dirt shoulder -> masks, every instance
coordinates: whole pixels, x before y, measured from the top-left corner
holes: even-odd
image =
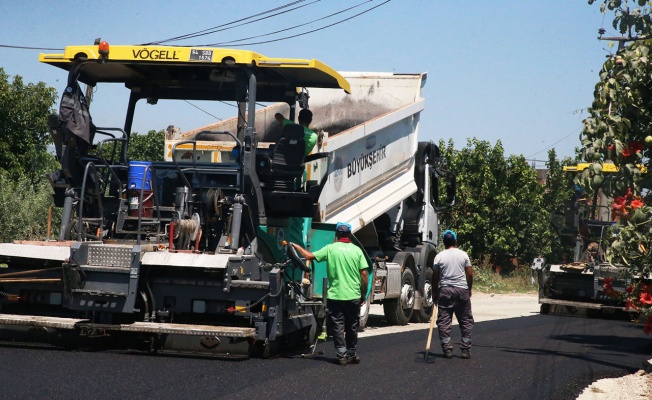
[[[578,396],[577,400],[610,400],[614,399],[625,400],[640,400],[652,398],[652,375],[641,370],[636,373],[617,378],[609,379],[602,379],[595,382],[590,385]]]

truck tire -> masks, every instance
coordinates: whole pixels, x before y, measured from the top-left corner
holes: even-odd
[[[433,273],[432,269],[433,263],[437,253],[435,246],[428,243],[424,243],[413,249],[418,252],[418,263],[420,266],[420,270],[423,275],[416,277],[418,290],[419,291],[421,304],[418,304],[419,307],[415,307],[411,320],[411,322],[419,323],[420,322],[426,323],[430,321],[431,316],[433,315],[434,305],[433,295],[434,289],[432,285],[432,277]]]
[[[545,304],[545,303],[540,305],[540,313],[543,314],[549,314],[551,310],[551,305],[549,304]]]
[[[434,306],[433,296],[432,277],[433,272],[431,268],[425,268],[425,280],[424,287],[420,289],[421,297],[423,302],[419,310],[414,310],[412,315],[411,322],[420,322],[425,323],[429,322],[433,314]],[[429,306],[426,304],[430,304]]]
[[[390,324],[395,325],[405,325],[409,322],[413,312],[414,302],[414,291],[416,286],[414,276],[412,272],[409,268],[405,268],[402,274],[401,281],[401,294],[398,298],[388,299],[383,302],[384,314]],[[411,305],[410,302],[410,296],[411,298]]]
[[[362,332],[365,330],[368,320],[370,308],[371,304],[373,300],[373,290],[374,278],[376,275],[377,264],[374,260],[378,257],[384,259],[385,255],[381,250],[373,248],[366,248],[367,253],[369,257],[373,263],[373,269],[370,273],[368,286],[366,296],[367,301],[360,308],[359,319],[358,332]]]

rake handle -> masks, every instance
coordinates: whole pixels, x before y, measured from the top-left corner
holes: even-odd
[[[434,312],[433,311],[433,315],[431,317],[429,331],[424,357],[427,360],[430,349],[433,330],[435,324],[436,316]]]

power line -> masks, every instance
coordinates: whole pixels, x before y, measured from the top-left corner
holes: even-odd
[[[557,144],[568,138],[570,136],[575,133],[579,130],[582,129],[582,126],[579,127],[567,135],[562,138],[551,145],[527,157],[528,158],[534,157],[536,155],[542,152],[551,148]]]
[[[8,48],[26,50],[34,50],[55,51],[62,51],[65,49],[58,48],[54,48],[36,47],[22,46],[14,45],[10,45],[0,44],[1,49],[2,48]]]
[[[294,38],[299,35],[305,35],[323,30],[340,24],[358,17],[390,2],[392,0],[387,0],[377,5],[352,16],[322,27],[297,34],[269,40],[256,42],[235,44],[239,42],[261,37],[269,36],[294,29],[338,15],[375,0],[368,0],[356,5],[300,25],[264,34],[217,44],[195,45],[198,46],[214,46],[227,44],[236,47],[262,44],[276,42]],[[221,29],[217,29],[263,15],[287,8],[306,1],[307,0],[298,0],[293,2],[244,18],[214,27],[191,33],[163,40],[146,43],[141,45],[148,45],[161,44],[170,41],[174,41],[206,35],[230,28]],[[0,44],[0,48],[9,48],[27,50],[63,51],[66,49],[58,48],[36,47]],[[311,5],[322,0],[315,0],[310,3],[266,17],[235,26],[233,28],[275,16]]]
[[[223,119],[213,115],[213,114],[210,113],[196,105],[186,100],[183,101],[203,112],[208,115],[221,121],[223,121]]]
[[[253,36],[241,39],[219,43],[204,45],[202,46],[220,46],[225,44],[232,45],[235,43],[257,38],[262,37],[269,36],[283,32],[295,29],[321,21],[346,12],[370,2],[375,0],[368,0],[353,6],[336,12],[320,18],[306,22],[302,24],[279,30],[260,35]]]
[[[298,9],[307,6],[304,5],[288,10],[263,18],[252,21],[242,24],[225,28],[225,27],[254,18],[293,6],[307,0],[298,0],[293,2],[253,15],[233,21],[216,26],[191,33],[182,35],[167,39],[143,44],[144,45],[162,44],[162,43],[181,40],[210,34],[248,24]],[[314,0],[311,4],[322,0]]]
[[[300,33],[299,35],[305,35],[323,30],[334,26],[350,20],[367,13],[373,10],[390,2],[392,0],[387,0],[382,3],[350,17],[320,28],[315,29]],[[245,43],[239,44],[233,44],[233,42],[226,42],[219,44],[221,45],[226,44],[234,47],[255,45],[276,42],[294,38],[298,35],[293,35],[275,39],[265,41]],[[215,46],[208,43],[208,45],[197,45],[200,46]]]
[[[218,100],[218,102],[220,102],[226,105],[231,107],[238,108],[238,106],[234,104],[222,100]],[[255,104],[261,107],[266,107],[266,105],[262,103],[256,102]]]

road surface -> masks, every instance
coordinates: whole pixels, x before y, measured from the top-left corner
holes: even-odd
[[[457,348],[451,361],[443,358],[434,332],[431,363],[423,363],[423,353],[427,336],[427,325],[422,323],[419,329],[387,334],[367,334],[359,340],[360,365],[339,366],[333,363],[334,351],[331,342],[320,343],[318,348],[326,353],[310,358],[293,356],[235,361],[180,357],[143,355],[123,352],[98,352],[66,351],[42,347],[24,347],[7,345],[0,347],[0,384],[3,399],[188,399],[297,399],[308,398],[331,399],[412,398],[465,399],[527,399],[574,400],[585,387],[600,378],[624,375],[636,371],[652,352],[652,341],[642,333],[641,327],[628,321],[580,318],[527,312],[527,316],[481,321],[480,296],[473,296],[477,305],[472,360],[461,359]],[[453,339],[459,341],[459,331],[455,327]]]

